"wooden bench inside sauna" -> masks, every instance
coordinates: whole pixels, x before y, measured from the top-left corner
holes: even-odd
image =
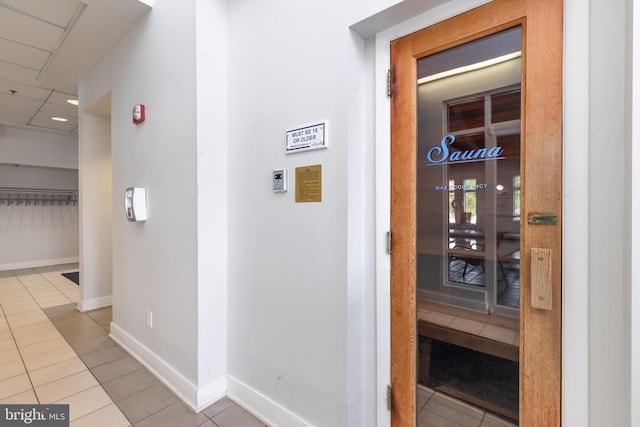
[[[419,338],[418,371],[418,383],[513,420],[518,420],[518,391],[519,331],[518,319],[484,313],[419,299],[417,305],[417,326]],[[485,391],[479,393],[471,384],[482,380],[480,370],[493,369],[498,371],[499,383],[492,384],[495,395],[487,396]],[[448,346],[444,360],[436,360],[439,346]],[[441,371],[451,368],[459,372],[441,378],[437,378]],[[469,363],[462,362],[458,359],[445,360],[450,356],[452,347],[456,354]],[[460,375],[464,385],[459,384],[452,376]],[[497,381],[493,378],[486,381]]]

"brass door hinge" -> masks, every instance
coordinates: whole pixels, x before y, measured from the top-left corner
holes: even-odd
[[[391,411],[392,407],[392,389],[391,385],[388,385],[387,388],[387,394],[386,399],[387,407],[388,411]]]
[[[390,68],[387,73],[387,96],[390,97],[392,96],[392,72]]]

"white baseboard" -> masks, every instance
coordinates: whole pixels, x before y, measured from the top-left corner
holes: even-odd
[[[78,310],[82,312],[88,311],[104,307],[111,306],[112,304],[112,296],[108,294],[108,296],[86,300],[78,300],[77,305]]]
[[[151,372],[155,376],[175,393],[182,400],[195,411],[197,410],[197,386],[194,384],[161,358],[118,326],[112,322],[110,325],[110,337],[115,341]]]
[[[228,385],[228,389],[227,394],[229,398],[266,423],[271,426],[292,427],[308,427],[310,424],[261,393],[229,375],[227,379]]]
[[[74,257],[60,258],[55,259],[35,260],[13,263],[4,264],[0,264],[0,271],[13,270],[28,268],[32,268],[63,264],[75,263],[79,262],[79,256]]]
[[[310,424],[261,393],[229,375],[224,375],[199,388],[157,355],[133,337],[113,323],[110,324],[110,337],[146,368],[191,408],[196,412],[204,409],[218,400],[226,396],[269,425],[287,427],[308,427]]]
[[[182,400],[196,412],[200,411],[226,395],[227,383],[226,374],[218,378],[199,389],[196,385],[176,370],[164,360],[122,329],[112,322],[110,328],[110,337],[122,347],[133,357],[144,366],[165,385],[169,388]]]
[[[196,413],[206,408],[217,401],[223,398],[227,395],[227,375],[223,375],[197,390],[197,402]]]

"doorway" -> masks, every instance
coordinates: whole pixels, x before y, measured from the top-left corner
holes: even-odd
[[[112,241],[113,208],[112,197],[112,176],[111,105],[111,92],[107,92],[97,101],[82,111],[81,116],[83,133],[79,149],[80,183],[80,274],[81,280],[78,307],[82,312],[111,305],[112,301],[112,260],[113,256]]]
[[[391,173],[391,354],[392,426],[421,425],[422,418],[436,415],[422,412],[425,393],[438,394],[494,414],[514,425],[560,425],[561,274],[561,225],[562,1],[496,0],[488,4],[392,42],[391,97],[392,112]]]

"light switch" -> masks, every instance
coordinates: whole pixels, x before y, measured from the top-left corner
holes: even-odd
[[[287,169],[278,169],[273,171],[273,192],[287,192]]]

